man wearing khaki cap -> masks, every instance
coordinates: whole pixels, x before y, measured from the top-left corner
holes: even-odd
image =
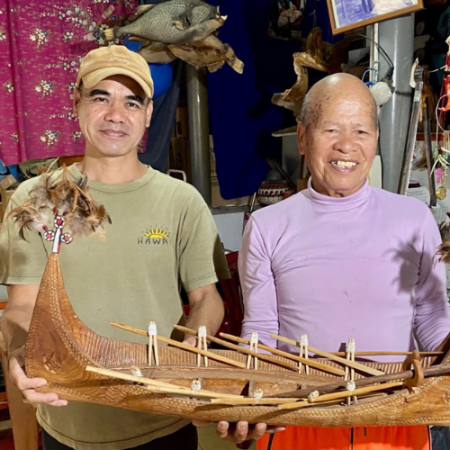
[[[179,287],[180,280],[188,294],[190,309],[188,326],[194,329],[205,324],[210,334],[217,332],[223,317],[222,301],[215,288],[216,279],[228,275],[214,223],[207,206],[192,186],[166,176],[139,162],[137,155],[138,146],[152,116],[153,81],[147,64],[143,58],[121,46],[110,46],[91,51],[83,60],[78,74],[74,96],[74,108],[86,142],[84,160],[68,169],[74,180],[86,175],[91,195],[104,206],[113,220],[106,228],[106,241],[100,242],[95,237],[76,240],[61,252],[60,261],[68,295],[78,316],[90,328],[99,334],[113,339],[132,340],[133,336],[109,325],[112,321],[121,321],[137,328],[146,329],[150,320],[157,322],[158,334],[169,336],[182,315]],[[81,402],[66,402],[53,393],[41,394],[34,390],[47,382],[43,379],[26,377],[23,368],[23,349],[39,285],[51,246],[38,232],[27,231],[26,241],[19,238],[17,225],[9,218],[4,222],[0,237],[0,283],[7,285],[9,302],[0,322],[8,346],[11,377],[29,403],[37,404],[37,418],[43,429],[43,450],[59,450],[74,448],[79,450],[164,449],[197,450],[196,430],[188,421]],[[25,202],[38,181],[36,177],[22,184],[10,200],[10,209]],[[185,336],[189,342],[196,338]]]

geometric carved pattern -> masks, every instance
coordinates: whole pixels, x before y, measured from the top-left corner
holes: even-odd
[[[57,374],[61,368],[61,361],[58,360],[54,354],[52,354],[48,359],[45,355],[43,359],[44,366],[49,372],[53,374]]]

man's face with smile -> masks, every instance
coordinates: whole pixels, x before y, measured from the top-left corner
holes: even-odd
[[[76,112],[79,118],[80,128],[86,140],[86,155],[94,157],[118,157],[137,152],[138,146],[150,121],[153,107],[152,102],[145,98],[145,94],[139,84],[129,77],[118,75],[100,81],[97,85],[89,89],[82,87],[81,92],[75,91],[75,104]]]
[[[320,193],[335,197],[342,197],[350,195],[357,191],[364,185],[375,156],[378,137],[373,99],[368,89],[364,86],[358,89],[345,89],[344,85],[342,89],[336,89],[323,98],[317,99],[315,110],[307,126],[300,123],[298,127],[298,140],[300,153],[306,157],[306,161],[311,174],[314,189]]]

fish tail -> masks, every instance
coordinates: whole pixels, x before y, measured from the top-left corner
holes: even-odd
[[[240,60],[239,60],[235,54],[234,50],[230,46],[226,44],[226,50],[224,55],[226,60],[230,67],[234,69],[237,73],[241,74],[243,73],[244,63]]]
[[[119,27],[113,27],[115,28],[110,28],[105,30],[102,32],[103,36],[102,36],[106,41],[110,41],[114,39],[119,37]]]
[[[236,57],[235,60],[229,61],[228,63],[232,69],[234,69],[237,73],[242,74],[244,69],[244,63]]]

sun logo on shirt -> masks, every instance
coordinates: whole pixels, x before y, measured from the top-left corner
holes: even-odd
[[[144,236],[148,238],[155,238],[166,239],[169,237],[169,233],[161,228],[155,227],[144,232]]]

